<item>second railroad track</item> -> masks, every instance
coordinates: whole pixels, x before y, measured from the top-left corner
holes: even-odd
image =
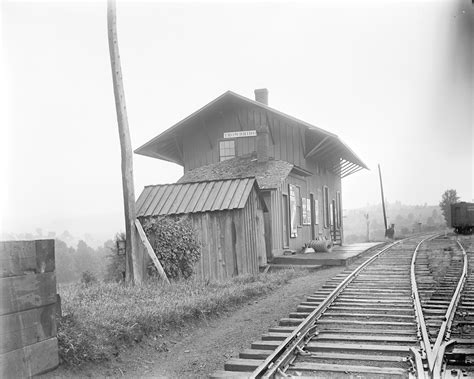
[[[359,258],[358,266],[349,268],[329,281],[319,290],[307,297],[289,317],[281,320],[279,326],[273,327],[248,349],[226,363],[225,370],[214,373],[212,377],[268,377],[307,376],[325,378],[351,377],[358,378],[390,378],[399,377],[435,378],[443,376],[455,341],[451,339],[452,324],[469,336],[462,341],[469,352],[472,335],[469,321],[463,324],[459,319],[462,311],[472,310],[471,297],[462,293],[466,283],[472,288],[472,277],[469,281],[468,256],[462,244],[454,238],[432,235],[424,235],[405,239],[374,249],[364,255],[363,263]]]

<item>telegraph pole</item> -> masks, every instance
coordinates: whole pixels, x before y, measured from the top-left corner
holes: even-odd
[[[382,200],[382,204],[384,220],[385,230],[385,234],[387,231],[387,222],[385,206],[384,200],[384,196],[382,180],[380,165],[379,163],[378,165],[379,177],[380,181],[381,193]]]
[[[123,191],[126,237],[126,283],[141,284],[144,278],[143,249],[139,249],[139,237],[135,225],[136,213],[133,174],[133,159],[126,107],[118,43],[116,23],[116,4],[115,0],[108,0],[107,9],[108,40],[113,82],[118,127],[121,149],[122,185]]]
[[[369,227],[370,227],[369,213],[368,213],[364,215],[364,216],[366,220],[366,242],[370,242],[370,231]]]

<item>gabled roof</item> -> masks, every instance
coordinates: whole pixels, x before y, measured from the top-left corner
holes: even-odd
[[[309,135],[308,141],[312,141],[305,158],[314,157],[318,157],[331,151],[339,155],[341,166],[340,173],[342,177],[342,167],[354,169],[369,169],[365,164],[337,135],[279,111],[264,104],[245,97],[231,91],[228,91],[223,94],[212,101],[140,147],[134,151],[135,153],[165,160],[184,166],[182,155],[177,140],[186,130],[189,127],[199,122],[199,118],[206,113],[221,110],[229,105],[238,104],[256,107],[265,110],[270,115],[280,117],[298,125],[303,126]]]
[[[137,217],[158,216],[172,215],[213,211],[220,211],[244,208],[251,190],[255,187],[258,189],[255,178],[246,178],[237,179],[205,181],[193,183],[181,183],[160,185],[146,186],[136,202],[137,212]]]
[[[250,176],[255,177],[260,189],[271,189],[279,187],[283,181],[295,166],[285,161],[277,160],[270,160],[259,164],[252,156],[243,156],[196,168],[185,173],[178,181],[178,183],[200,182],[208,180],[222,180],[236,178],[244,178]]]

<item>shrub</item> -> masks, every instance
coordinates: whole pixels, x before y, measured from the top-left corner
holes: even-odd
[[[112,245],[108,247],[111,253],[106,257],[109,261],[106,271],[105,277],[105,281],[110,282],[119,282],[124,280],[125,272],[125,264],[126,266],[125,258],[125,254],[119,256],[117,249],[117,245],[119,241],[126,241],[126,236],[123,232],[121,233],[117,233],[115,237]]]
[[[191,277],[194,272],[194,266],[201,256],[200,247],[196,232],[188,219],[184,218],[175,218],[168,217],[164,218],[148,218],[142,221],[144,230],[166,274],[170,279],[185,278]],[[153,272],[154,268],[152,263],[149,267]]]
[[[81,278],[81,283],[87,285],[97,282],[97,278],[96,277],[93,273],[89,271],[86,271],[82,273]]]

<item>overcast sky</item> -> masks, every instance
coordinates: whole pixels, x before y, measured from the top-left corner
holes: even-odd
[[[357,1],[234,3],[183,2],[179,3],[140,2],[118,3],[118,34],[133,149],[141,145],[229,89],[252,99],[254,88],[268,87],[270,106],[339,135],[371,168],[343,179],[343,208],[353,208],[380,202],[376,163],[382,166],[387,200],[413,204],[437,204],[444,189],[455,188],[463,200],[473,201],[473,8],[470,1],[379,1]],[[108,51],[105,2],[2,2],[1,92],[2,96],[0,148],[2,219],[3,230],[16,233],[33,231],[36,227],[61,232],[66,229],[75,234],[88,232],[106,237],[124,229],[119,142]],[[181,166],[142,156],[134,156],[136,197],[145,185],[175,182],[182,174]]]

